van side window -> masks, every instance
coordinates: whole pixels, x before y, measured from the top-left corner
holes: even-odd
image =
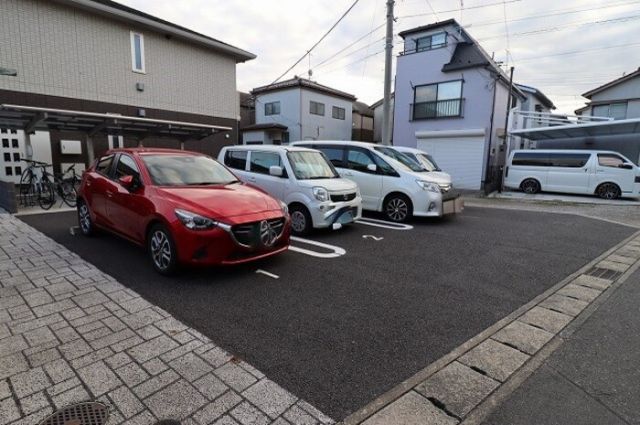
[[[601,166],[617,168],[626,162],[623,159],[617,155],[611,154],[598,154],[598,164]]]
[[[313,145],[313,148],[316,149],[321,150],[335,167],[339,167],[344,168],[343,157],[343,148],[339,146],[317,145]]]
[[[530,152],[516,152],[512,160],[512,165],[517,166],[549,166],[548,153]]]
[[[269,174],[270,166],[278,166],[282,167],[279,153],[272,152],[268,152],[252,151],[250,161],[250,171],[257,173],[264,174]],[[283,174],[283,178],[287,175]],[[284,173],[284,166],[283,168],[283,173]]]
[[[247,155],[247,151],[240,151],[228,150],[225,155],[224,162],[226,166],[236,169],[241,170],[245,170],[246,166]]]
[[[590,154],[572,153],[549,153],[549,165],[555,167],[580,168],[584,167],[588,161],[591,155]]]
[[[374,174],[376,173],[371,171],[366,167],[371,164],[377,165],[374,161],[370,154],[365,150],[350,148],[347,151],[347,164],[348,168],[361,172]]]

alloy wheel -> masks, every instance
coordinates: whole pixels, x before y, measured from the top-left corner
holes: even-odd
[[[617,186],[613,184],[609,183],[604,183],[606,184],[601,185],[598,190],[598,194],[601,198],[606,199],[616,199],[619,195],[619,190]]]
[[[152,257],[154,263],[158,269],[163,271],[168,269],[171,263],[172,258],[171,245],[167,235],[162,230],[156,230],[152,236],[150,245]]]
[[[389,201],[387,205],[386,211],[388,217],[395,221],[403,221],[406,219],[408,212],[408,206],[405,201],[399,198],[394,198]]]
[[[303,212],[301,211],[293,211],[291,214],[291,225],[294,231],[297,232],[303,232],[307,226],[306,222],[306,218]]]
[[[530,194],[534,194],[538,192],[539,190],[539,185],[536,181],[532,179],[527,179],[529,180],[525,180],[522,184],[522,189],[525,193]]]
[[[82,232],[85,234],[91,233],[91,220],[89,210],[86,204],[82,203],[79,208],[79,220]]]

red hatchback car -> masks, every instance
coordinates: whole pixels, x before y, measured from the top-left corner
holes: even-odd
[[[93,234],[96,228],[106,229],[147,248],[155,269],[162,274],[170,274],[180,264],[224,265],[241,263],[266,257],[285,251],[289,245],[290,221],[286,205],[259,190],[241,183],[227,168],[208,156],[179,150],[144,148],[111,150],[101,157],[84,173],[77,203],[80,231],[87,236]]]

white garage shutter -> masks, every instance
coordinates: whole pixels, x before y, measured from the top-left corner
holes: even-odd
[[[428,137],[424,138],[418,137],[417,142],[417,148],[425,151],[432,155],[442,170],[448,173],[452,176],[452,180],[454,187],[465,189],[477,190],[481,188],[482,174],[484,163],[485,140],[484,135],[480,136],[477,135],[471,136],[466,136],[444,137]]]

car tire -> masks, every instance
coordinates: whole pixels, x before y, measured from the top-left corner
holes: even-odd
[[[291,226],[292,232],[296,235],[307,235],[311,230],[313,226],[311,215],[305,206],[298,204],[296,204],[289,207],[289,211],[291,222]]]
[[[413,214],[411,201],[406,195],[400,194],[391,194],[385,199],[383,207],[383,213],[388,220],[401,223],[406,222],[411,218]]]
[[[541,188],[540,184],[537,180],[532,178],[527,178],[529,179],[525,179],[521,184],[520,187],[522,191],[528,194],[535,194],[540,192]]]
[[[148,234],[147,241],[147,249],[152,265],[157,272],[163,275],[170,275],[176,272],[178,264],[177,259],[177,249],[173,237],[165,225],[159,223],[152,226]]]
[[[608,200],[616,199],[620,197],[621,193],[619,186],[613,183],[603,183],[596,188],[596,193],[600,198],[605,199],[610,199]]]
[[[77,204],[78,226],[83,236],[89,237],[94,236],[96,232],[95,228],[90,212],[88,205],[82,200],[78,200]]]

